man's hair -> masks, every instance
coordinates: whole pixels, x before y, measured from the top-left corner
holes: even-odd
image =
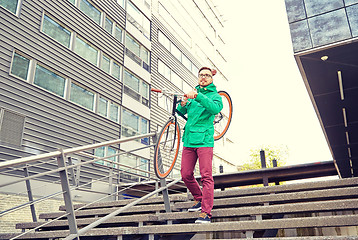
[[[214,69],[212,69],[208,67],[203,67],[199,69],[198,73],[199,73],[203,70],[209,70],[212,74],[213,76],[218,72]]]

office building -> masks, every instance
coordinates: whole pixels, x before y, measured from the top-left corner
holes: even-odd
[[[151,87],[167,89],[180,92],[187,92],[197,84],[197,72],[200,67],[207,66],[217,69],[218,73],[215,77],[216,84],[224,88],[228,81],[224,72],[226,61],[222,50],[225,46],[221,33],[224,26],[220,14],[212,2],[203,0],[191,1],[108,0],[104,1],[85,0],[40,1],[7,0],[0,3],[1,26],[0,51],[1,55],[0,84],[0,162],[42,153],[142,134],[159,130],[169,116],[170,99],[150,92]],[[140,168],[130,170],[131,175],[125,174],[121,175],[121,180],[137,180],[154,177],[144,171],[150,171],[151,148],[111,158],[116,162],[132,167]],[[108,147],[103,147],[87,153],[102,157],[150,144],[150,138],[144,138],[139,141]],[[225,157],[217,150],[215,168],[217,173],[219,165],[235,166],[232,162]],[[110,164],[101,160],[92,165],[96,171],[106,171]],[[12,176],[24,175],[21,170],[15,170],[5,173]],[[232,143],[223,138],[216,149]],[[76,163],[85,157],[74,155],[71,160]],[[172,176],[178,176],[180,164],[177,164]],[[30,172],[37,172],[42,170],[31,167]],[[87,175],[82,181],[90,181],[91,176]],[[49,162],[48,167],[52,168],[57,165]]]

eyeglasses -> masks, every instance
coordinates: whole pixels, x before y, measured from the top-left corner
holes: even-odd
[[[199,74],[198,77],[200,78],[204,78],[205,77],[207,79],[212,77],[212,75],[206,74]]]

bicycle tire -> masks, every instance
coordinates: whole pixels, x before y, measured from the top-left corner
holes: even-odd
[[[221,112],[215,116],[214,125],[215,132],[214,133],[214,140],[216,141],[222,138],[228,130],[229,127],[232,119],[233,107],[231,98],[229,94],[225,91],[220,91],[217,93],[222,96],[223,104],[223,108]],[[216,120],[219,119],[220,117],[220,120]]]
[[[173,119],[169,119],[164,126],[159,134],[155,147],[154,158],[154,170],[157,177],[161,179],[166,178],[170,174],[174,167],[179,152],[180,146],[180,129],[178,123]]]

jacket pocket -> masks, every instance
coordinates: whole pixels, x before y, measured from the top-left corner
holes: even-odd
[[[204,144],[204,141],[207,134],[207,129],[203,127],[191,127],[190,130],[189,136],[188,140],[189,144],[197,145],[200,144]]]

